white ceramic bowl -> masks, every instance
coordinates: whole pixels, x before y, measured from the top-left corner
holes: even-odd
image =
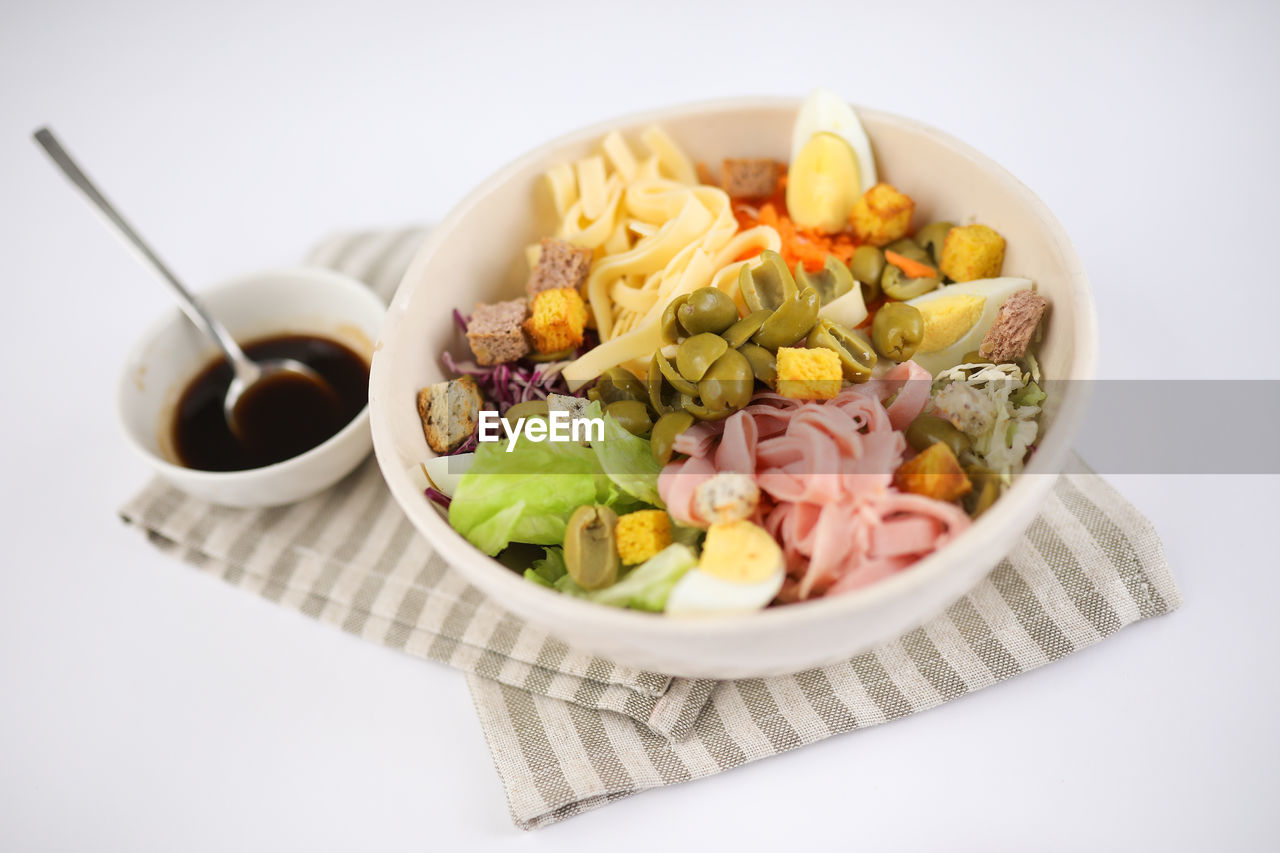
[[[556,224],[539,177],[548,166],[586,155],[614,127],[632,136],[651,123],[660,123],[694,160],[717,165],[723,156],[786,158],[799,100],[750,98],[679,106],[604,122],[543,145],[497,172],[460,203],[419,251],[392,302],[373,364],[370,407],[376,454],[392,492],[416,527],[465,578],[506,608],[573,645],[629,665],[684,676],[724,678],[787,673],[845,658],[920,624],[965,593],[1005,555],[1037,512],[1068,456],[1086,401],[1087,382],[1057,382],[1043,420],[1045,431],[1026,472],[982,518],[946,548],[882,582],[850,594],[742,615],[687,620],[615,609],[564,596],[528,582],[469,545],[414,485],[406,466],[430,456],[414,406],[416,390],[443,377],[440,351],[465,352],[449,310],[520,295],[527,273],[523,247],[554,231]],[[1031,277],[1053,305],[1039,357],[1047,378],[1088,380],[1095,371],[1097,329],[1093,302],[1081,263],[1059,223],[1036,196],[997,164],[965,144],[918,122],[881,112],[857,110],[873,144],[882,179],[896,184],[917,200],[916,224],[944,217],[961,224],[981,220],[1008,238],[1005,273]]]
[[[235,472],[196,471],[179,465],[171,438],[173,413],[181,394],[190,380],[219,353],[175,307],[150,327],[127,358],[118,391],[118,415],[125,436],[161,477],[185,492],[214,503],[242,507],[270,506],[295,502],[328,487],[350,472],[372,449],[367,406],[335,436],[304,454],[267,467]],[[251,274],[209,287],[198,295],[239,342],[289,333],[315,334],[338,341],[369,360],[386,309],[372,290],[354,279],[329,270],[297,268]]]

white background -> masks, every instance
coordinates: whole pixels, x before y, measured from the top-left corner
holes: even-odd
[[[1277,477],[1112,477],[1157,526],[1188,602],[1179,613],[1137,626],[1066,660],[926,714],[824,743],[711,779],[640,795],[529,836],[514,830],[460,674],[356,639],[228,587],[156,553],[114,511],[146,478],[115,432],[111,400],[124,350],[168,299],[39,155],[28,135],[47,121],[177,270],[196,284],[295,259],[331,229],[438,221],[472,184],[528,147],[584,123],[669,102],[736,94],[801,94],[820,83],[864,104],[914,116],[954,133],[1000,161],[1047,201],[1073,237],[1093,281],[1101,318],[1103,377],[1279,377],[1276,352],[1280,6],[1273,3],[1021,4],[945,3],[635,3],[219,2],[6,2],[0,15],[0,244],[4,270],[0,447],[0,847],[7,850],[666,849],[678,839],[714,849],[833,842],[868,849],[1256,848],[1274,843],[1280,685],[1275,659]],[[1276,440],[1278,428],[1238,412],[1203,411],[1189,396],[1185,416],[1217,423],[1225,442]]]

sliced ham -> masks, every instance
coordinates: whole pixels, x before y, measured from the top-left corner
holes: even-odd
[[[877,380],[848,388],[831,401],[803,403],[770,392],[758,394],[747,407],[724,420],[698,423],[676,438],[675,449],[690,458],[668,464],[659,477],[659,491],[673,517],[685,524],[706,526],[694,509],[693,495],[698,486],[721,470],[752,476],[762,493],[755,517],[782,545],[789,577],[778,600],[795,601],[857,589],[887,577],[941,547],[969,525],[970,519],[957,505],[895,490],[891,475],[901,461],[907,445],[901,432],[920,412],[929,399],[930,374],[913,362],[904,362]]]

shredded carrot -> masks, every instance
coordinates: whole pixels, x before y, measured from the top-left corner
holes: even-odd
[[[785,202],[781,197],[785,187],[785,181],[781,181],[779,191],[773,198],[756,208],[745,202],[735,203],[734,208],[741,231],[759,224],[775,228],[781,239],[781,254],[788,265],[792,267],[797,263],[802,263],[807,271],[816,271],[822,268],[828,255],[834,255],[847,263],[857,246],[852,233],[826,234],[798,227],[785,212]],[[753,252],[738,260],[758,253]]]
[[[938,278],[938,273],[933,267],[906,257],[890,250],[885,250],[884,255],[886,261],[897,267],[910,278]]]

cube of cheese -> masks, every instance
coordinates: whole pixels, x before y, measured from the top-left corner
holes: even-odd
[[[861,242],[876,246],[884,246],[907,235],[914,209],[914,201],[888,183],[878,183],[865,192],[855,203],[850,216],[850,221],[856,236]]]
[[[671,544],[671,528],[669,515],[664,510],[642,510],[619,516],[615,529],[615,539],[620,561],[626,565],[635,565],[646,561]]]
[[[940,264],[941,272],[956,282],[963,282],[998,277],[1002,268],[1006,242],[998,232],[985,225],[976,224],[952,228],[946,236],[941,255]]]
[[[838,395],[842,384],[842,369],[840,359],[835,351],[821,347],[805,348],[782,347],[777,350],[777,389],[780,394],[795,399],[832,399]]]
[[[533,297],[532,314],[524,324],[536,350],[543,353],[553,352],[577,347],[582,343],[587,316],[586,306],[578,291],[570,288],[556,288],[539,292]]]

